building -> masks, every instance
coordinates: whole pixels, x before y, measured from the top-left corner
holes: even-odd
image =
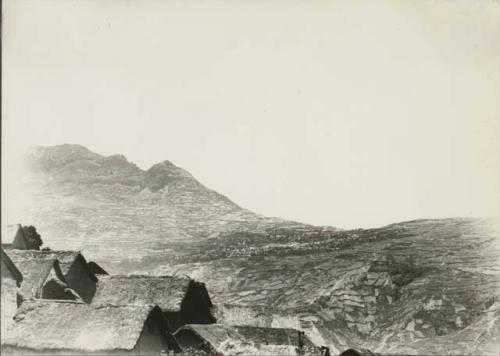
[[[24,261],[43,260],[57,260],[67,286],[73,290],[87,303],[91,302],[95,292],[97,279],[88,266],[86,261],[82,254],[78,251],[44,250],[39,251],[35,250],[8,250],[8,254],[15,263],[18,264]]]
[[[204,283],[200,283],[186,277],[162,276],[147,276],[139,275],[117,276],[100,276],[94,300],[95,303],[101,304],[124,305],[159,305],[168,323],[168,329],[172,332],[176,330],[181,326],[187,324],[210,324],[216,321],[211,312],[212,303]]]
[[[14,318],[14,322],[2,338],[2,354],[84,355],[158,355],[169,350],[180,351],[174,338],[166,333],[166,323],[159,308],[155,306],[104,306],[67,301],[56,301],[39,300],[23,303]]]
[[[64,277],[57,260],[47,259],[21,259],[16,261],[17,266],[23,275],[23,279],[19,291],[20,296],[22,300],[33,299],[37,298],[50,299],[77,300],[81,298],[72,290],[67,285]]]
[[[227,355],[241,354],[244,355],[321,355],[320,350],[301,332],[294,329],[265,328],[261,327],[243,326],[229,326],[218,324],[210,325],[186,325],[177,330],[174,335],[179,345],[183,351],[196,350],[201,350],[210,354]]]
[[[29,250],[29,244],[27,240],[23,230],[21,224],[17,224],[14,229],[13,224],[2,228],[2,235],[10,234],[15,231],[14,238],[12,243],[2,243],[2,247],[6,249],[12,249]]]

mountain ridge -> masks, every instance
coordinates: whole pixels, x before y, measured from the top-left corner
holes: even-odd
[[[153,193],[164,188],[167,185],[184,181],[184,184],[191,184],[201,190],[215,192],[205,186],[197,180],[187,171],[173,164],[170,160],[166,160],[153,164],[150,168],[143,170],[134,163],[129,161],[123,154],[114,154],[107,156],[96,153],[81,145],[67,144],[52,146],[35,146],[29,149],[26,158],[30,170],[36,171],[40,170],[47,174],[53,173],[57,174],[59,170],[67,168],[80,170],[79,174],[84,174],[86,170],[93,174],[103,173],[107,175],[130,175],[136,178],[135,180],[118,180],[119,183],[125,183],[131,185],[138,185],[142,188],[148,188]],[[237,206],[233,201],[219,193],[215,193],[221,197]],[[137,178],[142,175],[142,180]],[[89,165],[89,161],[93,163]]]

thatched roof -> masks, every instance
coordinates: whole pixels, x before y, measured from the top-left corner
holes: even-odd
[[[57,260],[45,259],[34,259],[32,260],[20,260],[16,262],[17,265],[24,277],[22,284],[21,282],[20,290],[23,297],[27,299],[36,298],[40,298],[43,286],[52,272],[52,276],[58,278],[63,284],[65,281],[58,264]]]
[[[2,243],[2,247],[6,249],[15,249],[26,250],[31,249],[38,250],[38,246],[37,249],[30,245],[29,241],[21,224],[11,225],[2,225],[2,239],[8,236],[13,236],[13,239],[11,243]]]
[[[358,349],[354,349],[353,348],[346,350],[339,355],[340,356],[375,356],[378,355],[374,353],[367,349],[361,349],[363,348]]]
[[[4,250],[3,248],[0,248],[0,256],[2,263],[3,261],[2,265],[5,265],[16,281],[18,285],[23,281],[23,277],[22,274],[12,260]]]
[[[152,312],[162,314],[157,307],[149,306],[100,306],[68,301],[48,301],[38,300],[23,303],[14,318],[14,322],[6,334],[2,336],[2,346],[18,348],[25,348],[35,350],[68,350],[95,351],[132,350],[139,338],[145,322]]]
[[[179,344],[183,347],[183,340],[182,335],[187,332],[197,336],[211,346],[213,350],[222,354],[230,354],[238,349],[243,354],[252,354],[256,355],[273,354],[295,354],[299,346],[299,331],[294,329],[276,328],[267,328],[247,326],[229,326],[218,324],[193,324],[186,325],[177,330],[174,335],[178,338]],[[301,338],[303,347],[309,351],[309,354],[316,354],[320,352],[311,341],[302,333]]]
[[[12,243],[12,246],[17,249],[28,249],[29,244],[21,224],[18,224],[16,233],[14,239]]]
[[[124,275],[112,275],[108,276],[101,276],[97,284],[97,289],[93,299],[94,303],[102,304],[121,305],[158,305],[165,312],[176,312],[181,310],[181,304],[185,297],[190,286],[194,281],[189,278],[184,277],[164,276]]]
[[[62,273],[66,276],[70,270],[71,267],[80,260],[86,270],[91,278],[96,282],[97,279],[88,266],[83,255],[79,251],[59,250],[44,250],[40,251],[36,250],[8,250],[9,255],[16,264],[20,261],[40,259],[57,260]]]

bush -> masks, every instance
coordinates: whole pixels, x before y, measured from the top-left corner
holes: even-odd
[[[28,245],[27,248],[30,249],[34,249],[39,250],[41,245],[43,244],[43,242],[41,238],[41,235],[37,232],[35,227],[33,226],[23,226],[22,229]]]

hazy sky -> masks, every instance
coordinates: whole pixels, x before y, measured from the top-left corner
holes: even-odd
[[[262,214],[342,227],[373,226],[422,217],[485,216],[500,214],[500,3],[491,1],[86,1],[3,0],[3,135],[2,140],[4,163],[29,144],[48,145],[76,142],[102,154],[122,153],[145,170],[165,158],[193,173],[202,183],[222,193],[243,206]]]

